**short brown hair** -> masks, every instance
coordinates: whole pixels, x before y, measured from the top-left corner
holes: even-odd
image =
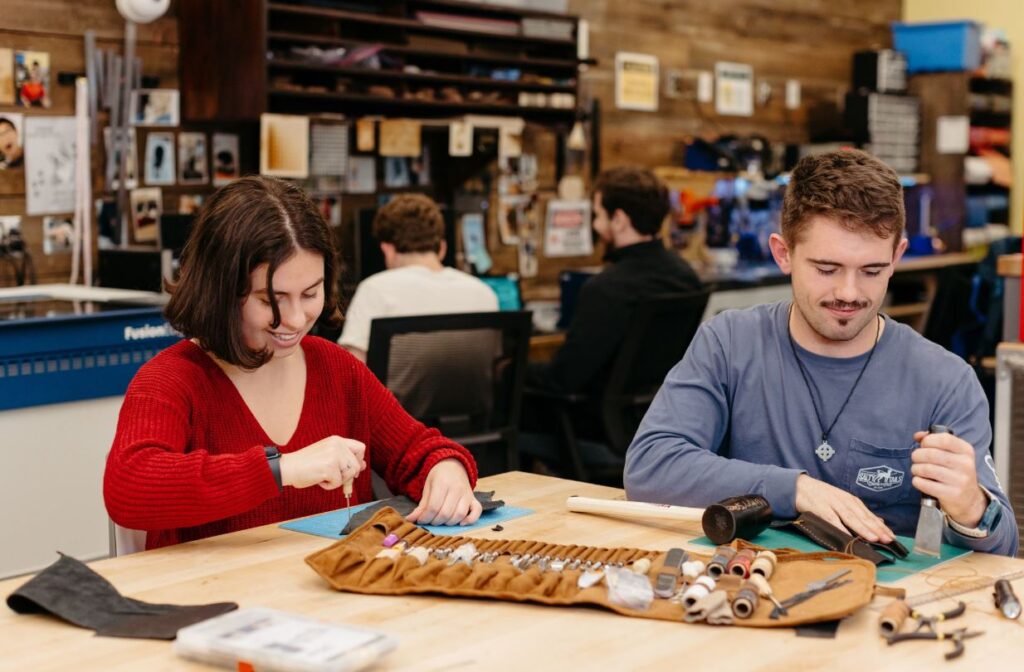
[[[634,229],[642,235],[656,235],[660,230],[663,222],[669,211],[668,191],[664,184],[648,169],[629,167],[617,167],[603,172],[599,175],[593,188],[595,193],[600,193],[601,205],[610,218],[616,210],[622,210],[629,219]]]
[[[850,231],[869,231],[884,239],[895,236],[894,249],[898,245],[905,225],[905,212],[902,186],[897,175],[890,167],[867,153],[857,150],[841,150],[804,157],[799,161],[792,172],[784,199],[781,217],[781,232],[788,245],[794,246],[813,216],[820,215],[833,219]]]
[[[281,180],[250,175],[217,190],[203,206],[182,252],[180,279],[167,287],[173,294],[165,309],[165,316],[173,327],[225,362],[248,369],[256,368],[267,362],[273,354],[267,350],[253,350],[244,343],[241,327],[241,303],[251,290],[250,275],[257,266],[268,263],[267,292],[273,313],[275,329],[281,322],[272,283],[274,272],[299,249],[319,254],[324,258],[324,311],[321,317],[333,323],[341,321],[337,303],[337,284],[340,266],[328,226],[316,206],[299,187]]]
[[[380,242],[392,244],[398,253],[439,252],[440,244],[444,237],[445,223],[439,208],[433,200],[422,194],[403,194],[397,196],[377,211],[373,223],[373,235]]]

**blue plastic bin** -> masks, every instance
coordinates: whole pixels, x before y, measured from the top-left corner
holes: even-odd
[[[981,62],[981,48],[980,43],[981,25],[972,21],[951,21],[928,23],[906,23],[896,22],[892,24],[894,48],[907,55],[907,73],[951,71],[971,71],[979,67]]]

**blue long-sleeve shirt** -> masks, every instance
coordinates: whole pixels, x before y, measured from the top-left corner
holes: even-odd
[[[883,334],[857,388],[827,439],[836,454],[825,463],[814,454],[823,433],[810,395],[815,393],[826,427],[836,415],[869,355],[832,359],[795,346],[811,381],[810,389],[801,375],[788,336],[789,300],[740,311],[726,311],[702,326],[682,361],[671,370],[641,424],[626,456],[624,482],[629,499],[689,506],[705,506],[728,496],[751,493],[764,495],[778,518],[795,517],[795,492],[797,475],[804,473],[856,495],[898,534],[913,536],[918,519],[921,493],[911,486],[911,453],[917,446],[912,435],[934,424],[946,425],[975,448],[977,479],[1004,507],[997,525],[981,540],[946,530],[946,542],[980,551],[1014,555],[1018,545],[1017,525],[1008,500],[997,479],[989,451],[991,435],[987,400],[974,373],[960,358],[886,317]]]

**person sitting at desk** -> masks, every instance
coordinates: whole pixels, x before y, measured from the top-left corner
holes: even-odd
[[[701,507],[731,495],[754,493],[766,497],[778,519],[809,511],[872,542],[915,533],[922,494],[936,498],[947,518],[946,542],[980,551],[1014,555],[1018,546],[1017,526],[1009,503],[997,479],[989,449],[992,436],[986,398],[973,370],[963,360],[880,313],[892,271],[905,251],[903,194],[898,177],[888,166],[861,151],[839,151],[803,158],[794,169],[783,205],[780,234],[770,236],[771,251],[779,267],[792,278],[793,299],[739,311],[726,311],[702,326],[682,361],[669,373],[627,451],[624,481],[629,499]],[[947,425],[954,434],[925,432],[932,425]]]
[[[659,295],[690,292],[700,288],[702,283],[691,267],[677,255],[665,248],[658,235],[669,209],[667,189],[653,173],[646,169],[619,167],[602,172],[593,188],[593,230],[608,248],[604,259],[610,263],[602,272],[587,280],[582,286],[564,343],[549,364],[531,367],[528,385],[570,393],[585,391],[598,393],[602,390],[611,360],[624,338],[636,304]]]
[[[409,520],[439,524],[474,523],[482,509],[472,493],[477,465],[467,450],[411,418],[365,366],[336,344],[307,335],[320,317],[337,320],[338,263],[329,228],[313,202],[300,189],[281,180],[249,176],[218,190],[203,207],[183,251],[180,277],[165,311],[169,323],[186,337],[141,366],[126,392],[104,477],[104,498],[111,520],[124,527],[147,531],[146,548],[155,548],[336,509],[347,504],[340,486],[353,480],[353,503],[373,500],[369,464],[393,490],[420,501]]]
[[[339,343],[360,360],[365,361],[369,344],[371,321],[376,318],[436,314],[487,312],[498,310],[498,300],[494,291],[483,282],[466,273],[442,264],[447,248],[444,238],[445,225],[441,212],[433,200],[423,194],[404,194],[396,197],[378,211],[373,221],[373,235],[378,240],[385,259],[386,270],[371,276],[360,283],[349,306]]]

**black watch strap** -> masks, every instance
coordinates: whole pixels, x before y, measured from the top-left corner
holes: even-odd
[[[271,445],[266,445],[264,450],[267,461],[279,490],[283,490],[283,486],[280,465],[280,460],[281,454],[278,447]]]

